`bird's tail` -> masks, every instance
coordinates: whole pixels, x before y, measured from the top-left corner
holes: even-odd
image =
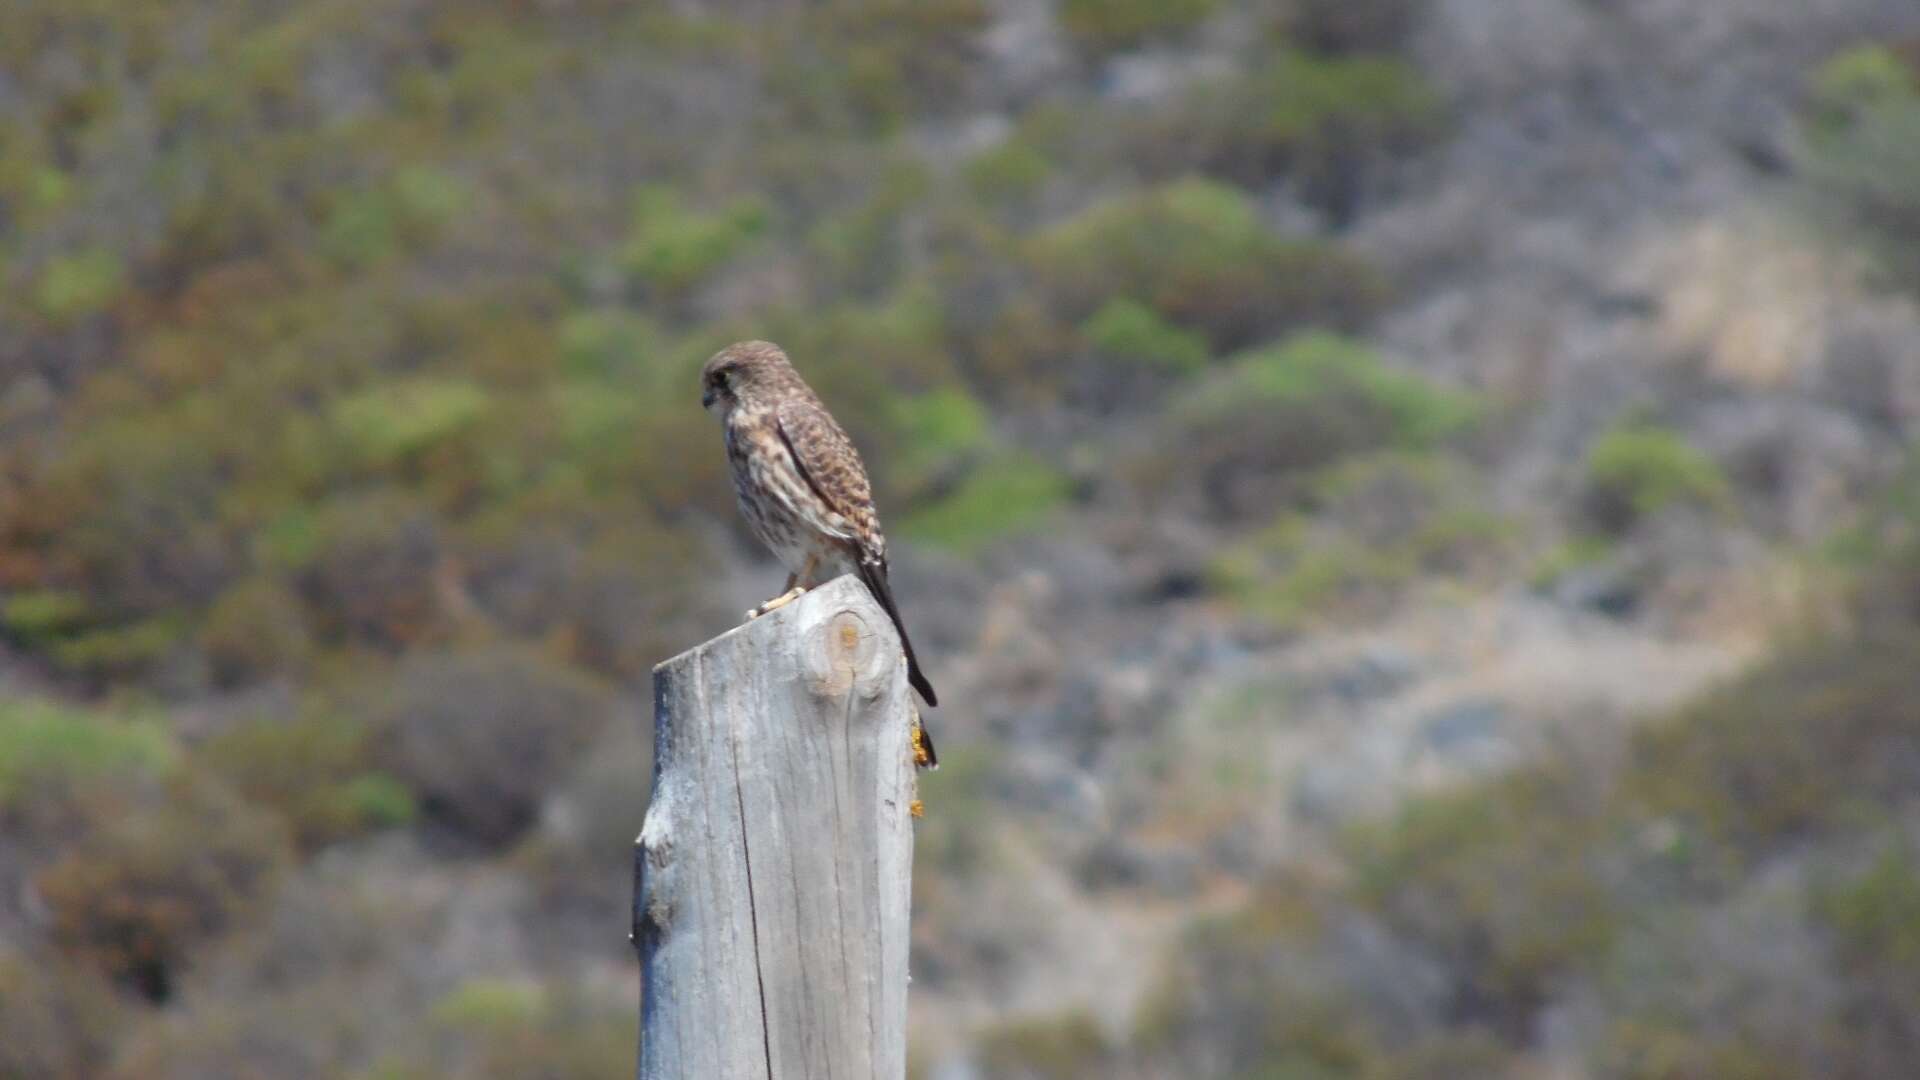
[[[909,682],[929,706],[937,706],[937,697],[931,684],[921,670],[906,628],[892,596],[884,561],[859,559],[856,564],[860,578],[881,605],[892,621],[899,635],[908,667]],[[929,759],[933,757],[931,737],[926,737],[923,723],[921,732]]]

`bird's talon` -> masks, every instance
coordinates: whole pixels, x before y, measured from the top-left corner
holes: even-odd
[[[764,603],[750,610],[745,614],[748,621],[771,612],[795,600],[807,591],[804,587],[796,586],[787,592]]]

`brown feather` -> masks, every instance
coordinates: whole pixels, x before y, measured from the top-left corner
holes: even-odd
[[[703,405],[722,405],[729,459],[740,506],[754,532],[806,588],[845,572],[857,573],[895,625],[907,663],[909,681],[930,707],[938,703],[935,691],[921,669],[888,581],[887,545],[874,504],[871,483],[855,445],[776,345],[761,341],[740,342],[716,353],[703,368]]]

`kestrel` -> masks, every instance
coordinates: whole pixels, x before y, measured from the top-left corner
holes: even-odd
[[[709,359],[703,369],[703,407],[719,410],[737,501],[752,530],[789,571],[785,592],[748,613],[749,619],[784,605],[816,585],[847,573],[857,574],[894,623],[901,640],[910,683],[930,707],[937,704],[936,692],[921,670],[889,586],[886,540],[873,502],[870,481],[855,446],[776,344],[749,340],[726,347]],[[916,730],[916,747],[930,767],[937,761],[923,725]]]

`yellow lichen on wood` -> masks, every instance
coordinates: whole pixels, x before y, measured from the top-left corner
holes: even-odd
[[[926,748],[923,729],[916,714],[910,735],[914,761],[916,766],[923,769],[930,767],[932,763],[931,757]]]

